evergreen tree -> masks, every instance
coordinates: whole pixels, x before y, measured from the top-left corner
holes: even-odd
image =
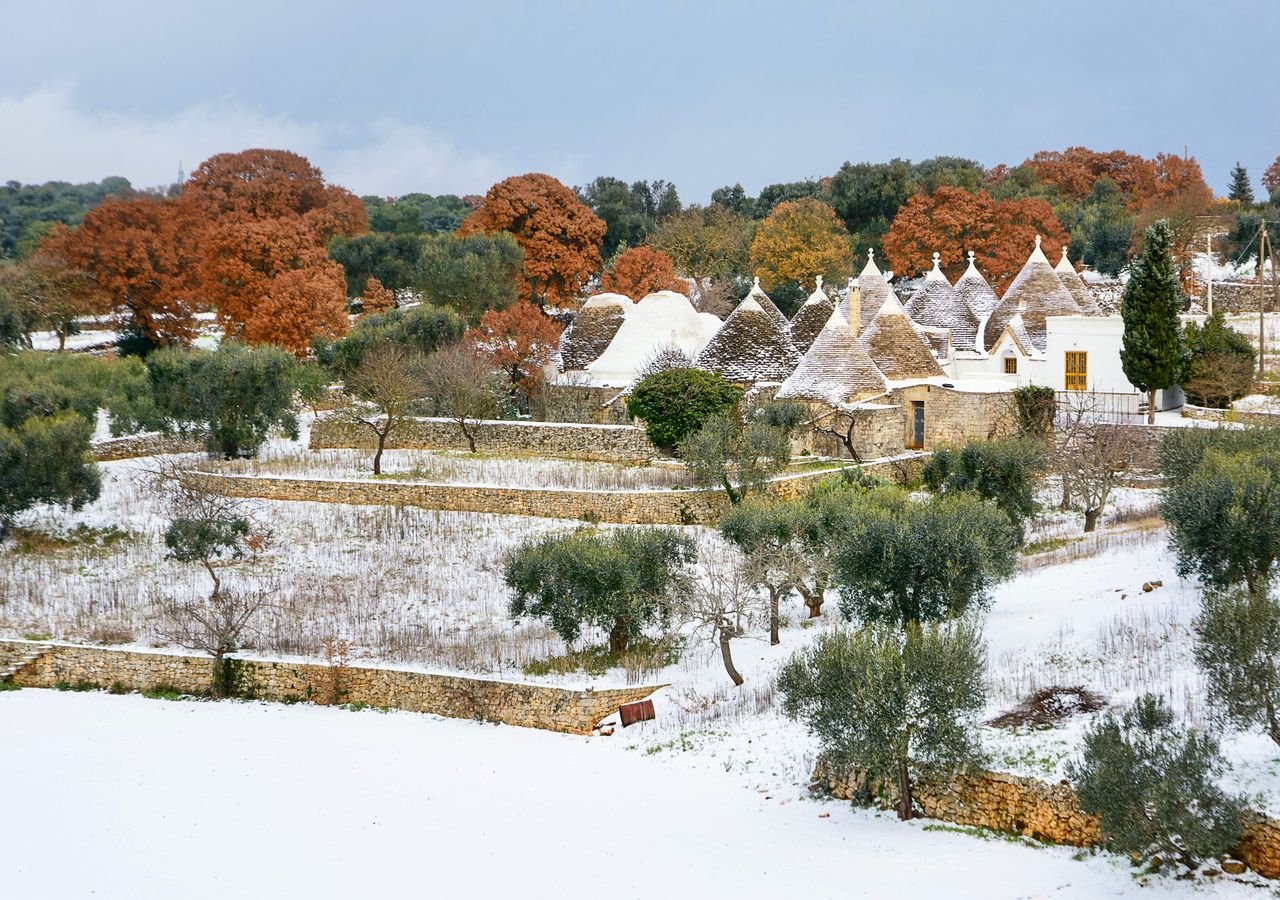
[[[1255,198],[1248,174],[1246,170],[1238,161],[1231,172],[1231,181],[1227,199],[1246,205],[1254,204]]]
[[[1171,388],[1182,380],[1189,361],[1178,316],[1183,296],[1174,262],[1170,252],[1171,232],[1167,220],[1160,220],[1146,230],[1144,251],[1136,262],[1122,297],[1123,339],[1121,353],[1122,370],[1129,381],[1148,395],[1148,424],[1154,424],[1156,391]]]

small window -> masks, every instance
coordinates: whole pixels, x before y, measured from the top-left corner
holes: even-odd
[[[1017,374],[1018,368],[1018,361],[1016,356],[1008,356],[1004,358],[1004,374]]]
[[[1088,372],[1087,352],[1083,351],[1065,351],[1065,390],[1070,391],[1087,391]]]

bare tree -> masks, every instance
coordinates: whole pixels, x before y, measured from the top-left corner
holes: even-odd
[[[336,413],[339,418],[357,427],[368,428],[374,435],[376,447],[372,463],[373,475],[380,475],[383,452],[390,435],[399,430],[411,414],[413,403],[427,394],[427,386],[423,377],[424,356],[401,345],[389,343],[377,347],[365,354],[359,366],[347,381],[343,402]]]
[[[270,532],[255,523],[245,500],[227,496],[213,490],[199,472],[182,470],[180,463],[165,459],[151,474],[155,490],[163,498],[169,522],[163,534],[170,559],[202,565],[213,582],[209,596],[185,601],[168,596],[159,602],[161,636],[179,646],[208,653],[213,658],[211,692],[216,699],[225,696],[231,686],[226,657],[237,650],[254,617],[268,604],[265,592],[228,590],[218,570],[222,565],[261,553],[270,542]]]
[[[735,685],[741,686],[745,680],[733,663],[731,641],[746,634],[769,613],[763,599],[754,589],[748,574],[748,563],[742,555],[724,548],[709,550],[704,549],[700,561],[703,577],[696,579],[689,590],[683,594],[677,613],[684,623],[692,626],[694,633],[706,634],[719,648],[726,671]]]
[[[457,423],[472,453],[477,451],[473,425],[476,421],[495,416],[498,412],[498,399],[501,389],[492,367],[469,349],[459,344],[435,350],[423,359],[421,368],[423,380],[429,401],[435,413],[449,418]]]
[[[1078,509],[1084,516],[1084,531],[1088,533],[1095,530],[1113,490],[1120,483],[1134,461],[1136,450],[1135,440],[1125,425],[1108,421],[1097,396],[1091,393],[1083,393],[1071,396],[1059,415],[1059,425],[1056,435],[1057,467],[1063,480],[1063,507]]]
[[[812,429],[814,433],[832,438],[842,445],[852,460],[859,463],[863,461],[857,447],[857,440],[864,426],[871,418],[874,411],[855,405],[836,409],[828,415],[821,416],[812,422]]]
[[[1188,380],[1183,383],[1184,390],[1202,401],[1206,407],[1230,408],[1233,400],[1247,393],[1252,385],[1255,370],[1253,358],[1233,353],[1215,353],[1196,358],[1192,363]]]

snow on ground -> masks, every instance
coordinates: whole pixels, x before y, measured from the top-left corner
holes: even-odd
[[[815,801],[799,790],[765,795],[742,790],[731,776],[696,771],[623,751],[605,741],[408,714],[242,703],[169,702],[140,698],[25,690],[0,694],[0,715],[6,726],[0,768],[14,774],[4,792],[11,814],[0,820],[5,895],[51,898],[220,898],[231,896],[334,898],[423,895],[453,897],[730,897],[738,899],[794,897],[1000,898],[1156,896],[1233,898],[1258,896],[1249,879],[1191,884],[1159,879],[1142,888],[1123,861],[1103,854],[1075,859],[1071,848],[1034,847],[946,832],[927,822],[904,823],[834,801]]]

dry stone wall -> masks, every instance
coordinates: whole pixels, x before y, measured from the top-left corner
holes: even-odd
[[[1182,417],[1200,421],[1221,422],[1226,422],[1267,427],[1275,427],[1280,426],[1280,413],[1256,412],[1237,410],[1229,410],[1201,407],[1188,404],[1182,408]]]
[[[458,718],[475,719],[576,734],[589,734],[593,727],[624,704],[644,699],[659,688],[655,686],[599,690],[578,690],[532,684],[352,665],[345,667],[239,658],[235,664],[241,691],[263,700],[358,703]],[[19,671],[12,680],[25,687],[49,688],[64,684],[137,691],[167,688],[190,694],[207,694],[211,683],[212,663],[209,657],[72,645],[53,644],[47,653]],[[23,641],[0,641],[0,655],[19,656],[36,645]]]
[[[166,454],[202,452],[205,448],[204,437],[155,434],[133,435],[96,442],[91,445],[90,451],[94,459],[101,462]]]
[[[645,490],[611,491],[488,486],[407,482],[343,481],[294,478],[227,475],[191,471],[188,476],[227,496],[278,500],[420,507],[453,511],[517,515],[624,524],[712,525],[719,521],[729,503],[721,490]],[[769,492],[780,499],[795,498],[838,470],[828,469],[782,478],[770,483]]]
[[[616,462],[644,461],[660,455],[642,429],[629,425],[604,425],[487,420],[468,425],[476,437],[477,450]],[[435,418],[414,418],[393,431],[387,443],[387,449],[444,450],[468,450],[469,446],[458,424],[454,420]],[[318,419],[311,428],[310,449],[348,448],[373,449],[377,445],[370,429],[333,417]]]
[[[1023,835],[1048,842],[1087,847],[1102,843],[1098,818],[1083,812],[1073,788],[1065,781],[1054,784],[1006,773],[979,770],[947,777],[921,777],[912,784],[912,797],[927,817],[958,824]],[[1255,871],[1268,878],[1280,878],[1280,821],[1252,812],[1248,817],[1238,858]],[[820,760],[813,774],[814,784],[837,798],[851,800],[869,792],[865,774],[856,770],[840,770]],[[896,799],[895,785],[875,785],[886,806],[892,806]]]

